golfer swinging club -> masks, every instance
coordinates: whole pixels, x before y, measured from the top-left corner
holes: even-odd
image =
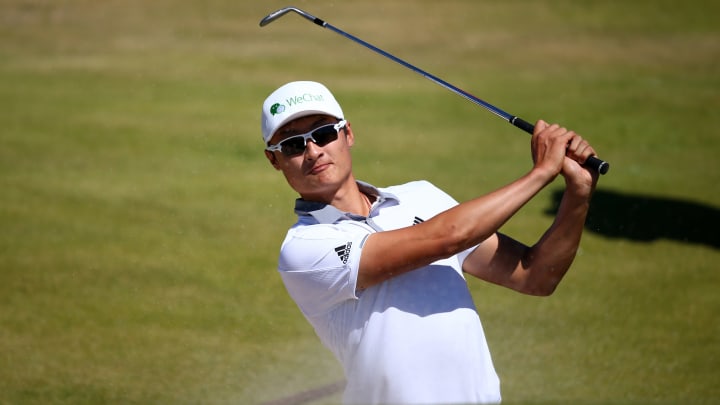
[[[537,121],[530,145],[534,164],[529,172],[505,186],[461,204],[426,180],[380,188],[357,180],[352,170],[351,151],[356,136],[340,105],[325,86],[314,81],[289,82],[271,93],[262,106],[262,130],[266,157],[300,196],[294,203],[298,221],[290,228],[281,247],[278,269],[288,291],[325,346],[330,349],[342,365],[347,382],[343,398],[346,404],[439,404],[498,403],[501,399],[499,382],[476,309],[465,279],[465,274],[527,294],[542,296],[552,294],[575,258],[598,174],[580,165],[596,152],[581,136],[558,125]],[[497,230],[559,174],[564,178],[566,187],[554,222],[534,245],[528,246]]]

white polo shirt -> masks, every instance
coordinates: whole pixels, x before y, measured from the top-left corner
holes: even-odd
[[[364,243],[370,233],[412,226],[456,205],[456,201],[428,182],[420,181],[382,189],[358,181],[362,190],[377,197],[368,218],[341,212],[332,206],[299,200],[295,203],[298,221],[289,231],[282,245],[278,268],[287,289],[326,347],[331,350],[343,366],[347,383],[343,402],[350,404],[435,404],[500,403],[499,379],[494,369],[482,327],[460,265],[469,251],[398,276],[362,291],[356,291],[358,268]]]

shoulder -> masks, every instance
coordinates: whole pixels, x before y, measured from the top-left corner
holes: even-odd
[[[394,194],[404,194],[417,192],[438,191],[443,192],[440,189],[430,182],[426,180],[417,180],[402,184],[390,186],[384,188],[380,188],[380,190]]]
[[[353,221],[344,221],[336,224],[325,224],[297,225],[289,230],[281,247],[279,268],[284,269],[305,269],[337,265],[338,252],[350,246],[359,246],[372,230],[367,225]]]
[[[397,196],[401,203],[405,203],[409,201],[418,201],[425,205],[436,205],[442,207],[447,207],[456,205],[457,201],[443,190],[426,180],[418,180],[381,189],[381,190]]]

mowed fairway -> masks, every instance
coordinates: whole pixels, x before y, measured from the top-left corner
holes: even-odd
[[[285,292],[275,267],[279,245],[293,220],[294,194],[263,157],[259,128],[260,105],[268,93],[288,80],[322,80],[335,92],[356,132],[355,167],[358,177],[379,186],[427,178],[462,201],[497,188],[530,170],[529,137],[486,111],[350,41],[290,14],[262,29],[257,22],[269,12],[292,4],[278,1],[1,0],[0,13],[0,404],[253,404],[276,400],[342,380],[342,372]],[[552,297],[535,299],[469,279],[509,404],[710,404],[720,402],[720,186],[720,132],[716,123],[720,104],[720,3],[709,1],[419,1],[313,2],[302,0],[294,4],[530,122],[540,118],[564,123],[588,138],[613,168],[600,182],[585,235],[573,269]],[[533,243],[550,223],[562,181],[558,180],[502,229],[526,243]],[[337,393],[311,400],[315,405],[338,403]]]

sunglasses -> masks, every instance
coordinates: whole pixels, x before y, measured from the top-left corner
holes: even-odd
[[[307,133],[293,136],[287,138],[274,145],[268,146],[265,150],[272,152],[279,151],[288,156],[294,156],[304,153],[307,145],[307,141],[312,140],[318,146],[322,147],[338,139],[339,130],[345,127],[346,121],[342,120],[335,124],[328,124],[317,128]]]

